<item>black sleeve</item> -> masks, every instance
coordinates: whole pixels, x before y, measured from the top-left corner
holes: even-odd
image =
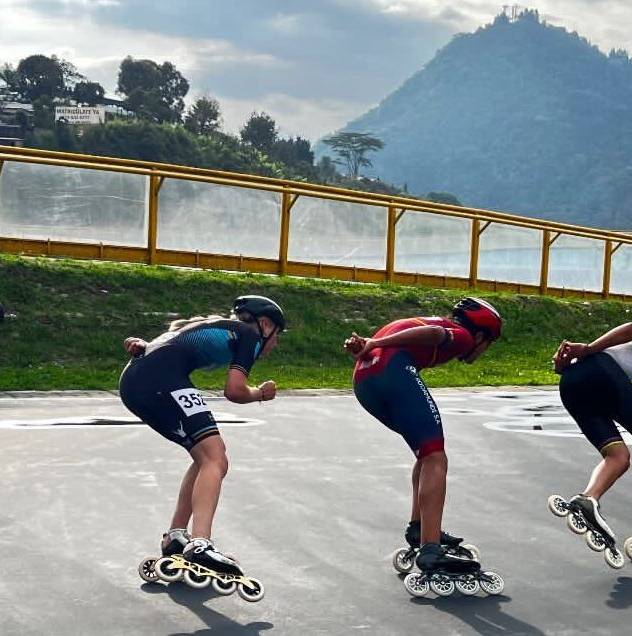
[[[243,372],[246,377],[248,376],[257,356],[258,349],[257,345],[261,345],[261,340],[258,334],[252,329],[246,326],[242,323],[238,323],[231,329],[235,335],[235,339],[233,342],[233,356],[228,369],[237,369]]]

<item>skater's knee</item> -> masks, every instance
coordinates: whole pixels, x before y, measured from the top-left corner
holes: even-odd
[[[424,442],[420,444],[417,455],[420,463],[425,463],[429,461],[437,462],[442,461],[447,463],[447,458],[444,449],[444,441],[442,437],[433,439]]]
[[[222,478],[227,474],[229,465],[225,446],[220,436],[214,436],[203,439],[190,450],[193,459],[201,470],[208,466],[213,466],[220,474]]]
[[[445,451],[442,449],[440,450],[435,450],[425,454],[419,458],[420,464],[427,468],[431,468],[438,470],[447,471],[448,461]]]

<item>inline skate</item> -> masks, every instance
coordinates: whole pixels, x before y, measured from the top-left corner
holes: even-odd
[[[400,573],[406,574],[411,571],[415,563],[415,559],[420,549],[421,535],[421,525],[420,521],[411,521],[405,531],[405,538],[409,546],[397,550],[393,555],[392,560],[394,568]],[[462,544],[463,539],[458,537],[453,536],[447,532],[441,531],[440,543],[453,554],[477,561],[480,561],[480,550],[475,545],[467,544]]]
[[[439,596],[445,597],[449,596],[456,590],[467,596],[476,595],[481,589],[491,595],[500,595],[504,589],[504,581],[499,574],[489,571],[481,571],[481,567],[479,562],[470,558],[456,555],[443,545],[428,543],[421,547],[416,557],[415,561],[420,572],[408,574],[404,580],[405,589],[413,596],[420,598],[426,596],[430,590]]]
[[[181,554],[184,548],[191,539],[186,529],[177,528],[171,530],[163,535],[161,546],[162,557],[166,557]],[[147,557],[140,562],[138,567],[138,571],[141,578],[145,581],[151,583],[160,580],[155,571],[155,564],[158,559],[157,557]]]
[[[603,552],[605,561],[611,568],[618,569],[622,568],[624,564],[624,559],[623,555],[616,546],[616,537],[601,514],[599,503],[592,497],[577,495],[568,501],[559,495],[551,495],[548,500],[549,510],[558,517],[566,517],[568,528],[573,532],[580,535],[584,534],[588,547],[597,552]],[[628,544],[628,540],[625,547],[628,554],[632,553],[632,545]]]
[[[247,601],[254,602],[261,600],[264,595],[264,588],[262,583],[254,578],[245,576],[238,562],[233,557],[220,553],[209,540],[196,538],[188,543],[181,554],[176,554],[164,556],[157,560],[154,566],[155,573],[158,578],[166,582],[183,581],[191,587],[198,589],[206,588],[210,584],[216,593],[222,595],[230,595],[237,591],[240,597]]]

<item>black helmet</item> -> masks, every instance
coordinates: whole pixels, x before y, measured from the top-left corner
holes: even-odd
[[[252,295],[245,295],[235,299],[233,303],[233,310],[235,314],[248,313],[255,318],[264,317],[268,318],[278,327],[279,331],[284,331],[286,324],[283,312],[280,306],[272,300],[264,296]]]

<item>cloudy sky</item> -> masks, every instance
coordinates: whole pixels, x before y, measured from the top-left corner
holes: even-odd
[[[173,62],[191,84],[190,99],[208,93],[221,102],[225,130],[236,132],[251,112],[264,110],[274,116],[284,135],[301,135],[313,140],[341,126],[374,105],[426,63],[455,33],[471,31],[493,19],[502,9],[500,2],[481,0],[444,1],[436,0],[0,0],[0,63],[16,64],[22,58],[35,52],[69,59],[90,80],[99,81],[113,96],[120,62],[124,56]],[[548,22],[579,32],[606,51],[615,46],[632,50],[632,3],[627,0],[541,0],[533,5]]]

